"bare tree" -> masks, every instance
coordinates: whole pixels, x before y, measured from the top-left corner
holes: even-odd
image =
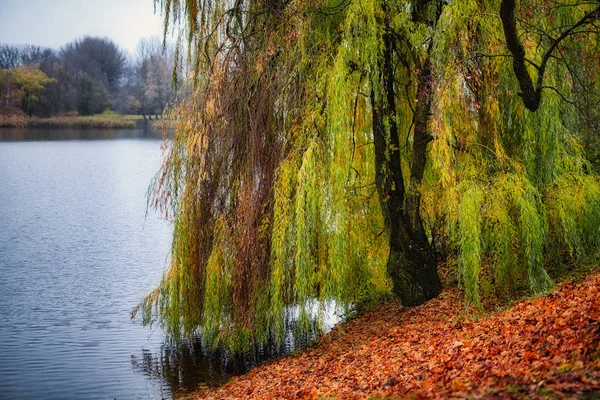
[[[101,112],[115,103],[117,98],[126,69],[126,57],[122,50],[109,38],[87,37],[73,41],[62,48],[59,53],[61,63],[67,73],[71,76],[71,80],[76,89],[72,94],[77,98],[71,100],[81,114],[90,114]]]
[[[19,59],[21,65],[31,66],[36,65],[40,66],[54,58],[54,52],[51,48],[46,48],[34,45],[24,45],[19,48],[20,55]]]
[[[20,52],[18,46],[8,45],[10,44],[2,44],[0,47],[0,69],[10,69],[14,68],[18,66],[20,62]]]
[[[135,106],[137,112],[152,119],[152,115],[158,116],[162,114],[172,95],[172,88],[173,52],[171,47],[163,44],[159,37],[154,36],[147,38],[143,38],[139,41],[134,58],[134,66],[136,83],[135,84],[132,97],[132,102]]]
[[[83,72],[100,83],[105,86],[109,93],[113,94],[118,90],[125,71],[126,59],[125,55],[114,42],[107,38],[103,38],[86,36],[68,44],[61,49],[60,54],[66,67],[70,70],[79,72]]]

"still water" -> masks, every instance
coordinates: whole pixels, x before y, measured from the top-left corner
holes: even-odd
[[[173,392],[189,390],[197,386],[220,384],[235,368],[226,362],[205,359],[199,342],[175,346],[166,341],[160,330],[145,328],[130,320],[130,311],[159,281],[167,261],[172,227],[152,211],[146,215],[146,195],[149,183],[160,162],[161,140],[140,138],[143,134],[133,131],[106,131],[94,134],[89,131],[10,131],[0,130],[0,170],[0,399],[106,399],[171,398]],[[39,140],[44,139],[83,139],[98,140]]]

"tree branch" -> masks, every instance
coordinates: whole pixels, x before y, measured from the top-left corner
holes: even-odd
[[[536,111],[539,107],[541,99],[541,93],[544,88],[543,83],[546,66],[553,53],[560,43],[571,34],[574,30],[588,22],[598,19],[600,15],[600,5],[586,14],[576,23],[563,31],[561,35],[554,39],[550,37],[552,43],[545,51],[538,69],[538,73],[535,87],[534,89],[533,81],[526,67],[525,50],[518,36],[515,12],[516,0],[502,0],[500,12],[507,48],[513,56],[513,68],[521,90],[520,96],[522,97],[525,107],[531,111]]]

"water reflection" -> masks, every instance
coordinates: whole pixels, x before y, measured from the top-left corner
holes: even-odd
[[[144,349],[136,355],[131,355],[131,363],[134,371],[143,374],[153,380],[159,379],[163,385],[169,388],[174,397],[196,390],[208,389],[226,383],[232,375],[243,373],[247,369],[240,368],[235,362],[231,363],[227,353],[221,350],[210,353],[197,338],[177,344],[173,343],[164,343],[157,354],[153,354],[150,350]]]
[[[165,340],[161,331],[153,332],[148,341],[148,329],[130,321],[130,311],[160,280],[168,257],[173,227],[151,212],[146,214],[146,195],[151,177],[160,168],[161,140],[86,140],[52,141],[52,137],[91,138],[99,139],[98,135],[119,135],[114,131],[81,131],[77,133],[59,132],[43,129],[43,139],[33,141],[39,133],[19,133],[32,141],[0,142],[0,320],[0,399],[118,399],[167,398],[201,388],[213,387],[263,361],[292,351],[307,342],[294,343],[291,326],[284,346],[257,348],[244,357],[233,357],[226,351],[207,352],[199,338],[178,344]],[[0,136],[16,138],[9,130],[1,128]],[[326,319],[326,330],[336,321]],[[123,131],[123,135],[136,135],[135,131]]]
[[[286,330],[286,338],[281,346],[277,346],[273,336],[266,346],[255,346],[249,353],[242,355],[234,355],[223,348],[212,351],[208,348],[200,337],[185,340],[178,343],[169,340],[165,341],[156,355],[146,349],[131,357],[132,368],[135,372],[143,374],[152,380],[159,380],[171,390],[173,397],[179,397],[194,391],[203,391],[223,385],[233,376],[244,374],[254,367],[266,361],[292,353],[298,349],[308,346],[325,331],[330,330],[332,325],[327,325],[321,329],[314,321],[309,337],[298,337],[294,335],[295,325],[289,324]]]
[[[157,129],[74,129],[28,128],[0,128],[0,141],[43,141],[66,140],[96,140],[119,139],[140,139],[145,138],[160,139],[162,135],[161,131]]]

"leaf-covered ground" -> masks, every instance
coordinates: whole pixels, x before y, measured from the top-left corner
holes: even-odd
[[[282,358],[256,368],[246,375],[235,378],[226,386],[201,394],[199,398],[363,398],[367,397],[420,398],[571,398],[600,399],[600,274],[595,274],[582,283],[563,283],[550,295],[521,303],[503,312],[475,320],[462,317],[464,308],[456,291],[446,291],[437,299],[415,309],[404,309],[396,303],[388,304],[335,328],[302,354]]]

